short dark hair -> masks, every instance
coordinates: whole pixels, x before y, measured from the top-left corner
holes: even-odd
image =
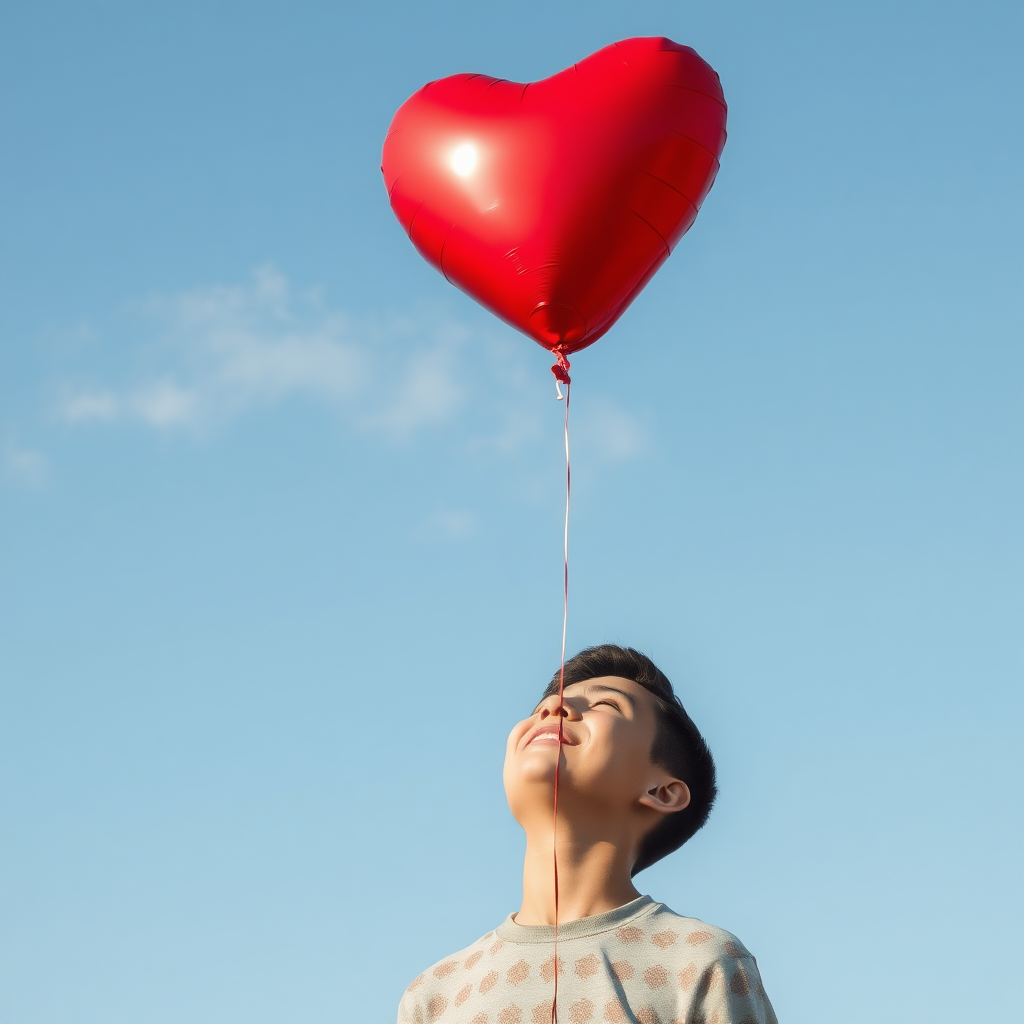
[[[606,676],[615,676],[633,681],[652,694],[656,710],[657,730],[650,755],[651,761],[686,783],[690,790],[691,800],[686,808],[665,816],[643,839],[632,871],[634,875],[679,848],[706,823],[717,794],[715,763],[707,743],[679,700],[669,680],[648,657],[634,649],[606,644],[584,649],[564,664],[564,686]],[[556,672],[543,695],[547,697],[559,692],[560,670]]]

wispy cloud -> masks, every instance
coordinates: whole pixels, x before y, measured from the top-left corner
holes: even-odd
[[[647,433],[637,420],[608,399],[598,396],[591,399],[585,408],[579,424],[581,435],[587,438],[587,442],[599,456],[608,461],[626,461],[642,455],[647,450]]]
[[[48,461],[43,453],[20,446],[13,438],[9,438],[4,442],[3,455],[3,462],[6,475],[23,484],[37,486],[45,482],[48,472]]]
[[[441,509],[426,519],[423,525],[423,531],[427,536],[440,537],[451,540],[462,540],[477,532],[479,522],[475,513],[469,510]]]
[[[270,266],[259,269],[243,284],[200,287],[174,295],[155,296],[130,307],[134,342],[122,350],[130,355],[120,379],[63,386],[55,408],[68,425],[123,424],[166,432],[206,433],[227,420],[290,401],[316,401],[343,417],[354,430],[400,441],[463,416],[458,443],[485,461],[517,459],[550,442],[552,387],[539,352],[528,342],[494,333],[486,338],[450,317],[432,311],[419,316],[355,317],[329,306],[317,290],[296,290],[282,273]],[[577,426],[583,458],[619,462],[640,456],[646,448],[645,432],[634,417],[610,400],[589,394],[580,397]],[[456,516],[433,526],[450,535],[469,532],[472,525]],[[145,368],[127,377],[127,363]]]
[[[246,285],[202,287],[172,297],[156,297],[137,305],[136,313],[157,371],[125,385],[67,387],[58,402],[58,414],[69,423],[132,422],[163,430],[200,430],[250,410],[297,398],[313,399],[350,412],[358,426],[403,438],[423,425],[441,423],[460,406],[464,393],[455,376],[455,352],[465,340],[465,329],[435,318],[426,331],[404,319],[359,322],[326,306],[316,292],[296,293],[284,276],[270,266],[257,271]]]
[[[64,419],[74,423],[94,421],[135,420],[152,427],[163,428],[193,426],[214,411],[210,408],[204,409],[200,405],[202,398],[198,389],[179,386],[172,378],[144,384],[119,394],[109,390],[84,389],[70,392],[60,403],[59,409]]]
[[[78,390],[67,395],[59,404],[59,410],[62,416],[72,423],[94,421],[108,421],[118,418],[121,402],[117,396],[108,391],[92,390]]]
[[[377,394],[380,400],[378,410],[362,415],[359,422],[365,427],[385,433],[397,438],[408,436],[420,427],[443,422],[462,405],[465,398],[465,387],[459,382],[456,354],[462,340],[460,332],[449,327],[449,334],[427,351],[410,355],[406,361],[380,380]]]

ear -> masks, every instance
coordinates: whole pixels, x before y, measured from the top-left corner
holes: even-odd
[[[677,779],[671,779],[652,786],[639,797],[640,804],[663,814],[668,814],[683,810],[688,806],[691,800],[691,793],[685,782]]]

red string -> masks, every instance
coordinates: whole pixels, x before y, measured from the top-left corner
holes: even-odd
[[[568,600],[569,563],[568,558],[568,533],[571,484],[569,434],[569,397],[570,393],[569,362],[562,353],[557,353],[557,363],[551,369],[555,375],[558,398],[563,398],[558,382],[566,384],[564,432],[566,467],[566,495],[564,529],[563,616],[560,671],[559,675],[558,740],[554,780],[553,809],[553,837],[552,841],[554,898],[554,910],[553,997],[551,1011],[551,1023],[557,1024],[557,1008],[559,965],[558,954],[559,922],[559,889],[557,847],[558,797],[565,713],[564,708],[564,679]]]

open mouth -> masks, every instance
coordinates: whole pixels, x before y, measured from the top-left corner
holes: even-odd
[[[540,744],[557,746],[559,740],[558,735],[558,729],[556,725],[555,727],[546,727],[536,730],[529,738],[524,746],[526,747]],[[562,742],[563,746],[574,745],[575,740],[572,740],[567,732],[563,730]]]

